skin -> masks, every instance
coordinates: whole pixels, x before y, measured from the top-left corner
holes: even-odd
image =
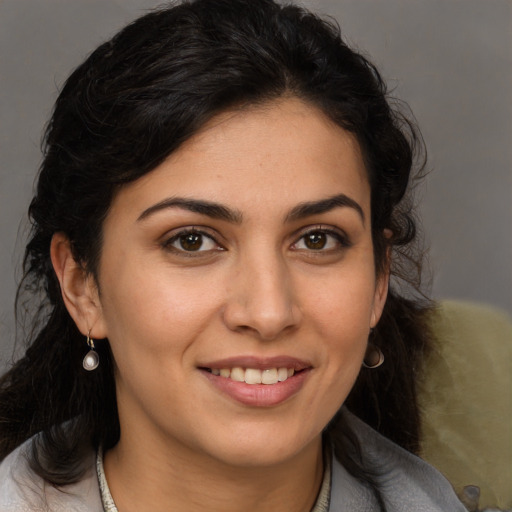
[[[104,224],[104,239],[97,283],[74,262],[65,235],[56,234],[52,244],[52,257],[67,307],[81,331],[95,338],[109,338],[117,367],[116,380],[122,438],[104,457],[107,480],[120,512],[151,510],[272,510],[310,511],[322,479],[321,432],[348,395],[361,368],[370,328],[378,323],[387,294],[387,276],[375,275],[370,219],[370,190],[359,146],[353,136],[331,122],[319,110],[294,98],[285,98],[273,103],[218,115],[156,169],[118,191]],[[241,403],[215,387],[199,368],[209,361],[242,356],[266,357],[290,356],[309,364],[301,389],[275,406],[253,406]],[[162,202],[176,197],[214,202],[234,212],[237,219],[216,218],[178,206],[161,207]],[[326,200],[340,194],[351,203],[331,205],[325,213],[297,212],[298,205]],[[203,233],[199,251],[184,251],[179,234],[192,229]]]

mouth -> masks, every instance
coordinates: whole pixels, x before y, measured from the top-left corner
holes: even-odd
[[[256,368],[244,368],[240,366],[236,366],[231,368],[201,368],[215,376],[219,376],[237,382],[243,382],[250,385],[262,384],[271,385],[283,382],[292,377],[297,373],[304,370],[297,371],[293,368],[283,367],[275,367],[262,369]]]
[[[287,356],[267,358],[261,358],[249,356],[243,356],[224,359],[201,364],[198,368],[212,386],[223,394],[244,405],[254,407],[271,407],[281,404],[296,395],[303,387],[313,369],[312,365],[308,362]]]

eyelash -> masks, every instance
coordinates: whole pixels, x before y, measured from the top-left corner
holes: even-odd
[[[186,257],[195,257],[204,256],[204,253],[211,253],[212,249],[204,250],[195,250],[187,251],[186,249],[182,248],[173,247],[173,244],[179,241],[180,239],[189,235],[196,235],[201,237],[201,248],[204,243],[205,238],[212,242],[216,245],[216,251],[222,251],[226,249],[220,244],[217,241],[212,235],[200,229],[194,228],[190,228],[186,229],[183,229],[164,241],[163,245],[164,249]]]
[[[305,251],[316,255],[320,255],[323,253],[331,253],[348,248],[352,245],[351,242],[346,234],[337,230],[320,226],[314,226],[316,227],[309,228],[301,233],[300,237],[291,245],[298,251]],[[317,249],[307,248],[299,248],[295,247],[301,242],[306,242],[306,237],[318,234],[333,238],[338,247],[326,249],[323,247]],[[327,239],[326,244],[329,243]]]
[[[194,228],[188,228],[180,231],[164,241],[162,245],[164,249],[186,257],[198,257],[203,256],[207,253],[227,250],[210,234],[200,229]],[[352,245],[347,235],[339,231],[321,226],[316,226],[303,231],[291,246],[294,251],[302,251],[317,255],[324,253],[330,253],[350,247]],[[325,249],[321,247],[317,249],[311,248],[300,248],[296,246],[301,242],[305,242],[307,237],[314,235],[323,235],[334,239],[338,247]],[[190,235],[196,235],[201,237],[199,250],[188,250],[172,246],[182,238]],[[216,245],[216,249],[211,249],[201,250],[206,238]],[[330,244],[327,239],[326,244]]]

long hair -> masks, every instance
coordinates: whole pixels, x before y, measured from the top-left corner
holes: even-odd
[[[102,363],[95,372],[87,373],[80,366],[88,346],[63,305],[59,285],[50,260],[50,243],[54,233],[63,232],[69,238],[74,256],[87,272],[96,276],[102,243],[102,225],[116,190],[151,171],[215,115],[227,109],[260,104],[289,94],[320,108],[334,123],[354,134],[362,150],[371,189],[372,234],[377,275],[387,271],[390,263],[393,278],[385,309],[372,340],[386,355],[386,364],[375,371],[363,370],[346,402],[351,410],[385,435],[413,452],[419,445],[419,419],[415,388],[415,372],[429,339],[424,306],[414,293],[422,259],[415,253],[416,227],[408,195],[419,139],[412,124],[393,106],[379,72],[364,56],[345,45],[338,26],[294,5],[281,6],[270,0],[193,0],[155,10],[135,21],[97,49],[68,78],[58,98],[44,137],[44,159],[29,212],[32,228],[24,259],[24,278],[19,289],[19,313],[32,312],[33,336],[28,336],[26,354],[0,379],[0,459],[33,434],[41,432],[32,452],[32,464],[37,473],[56,486],[74,482],[81,476],[80,453],[85,445],[110,449],[119,439],[113,361],[107,340],[97,344]],[[327,427],[342,460],[350,450],[342,450],[352,438],[338,417]],[[354,475],[359,465],[346,462]]]

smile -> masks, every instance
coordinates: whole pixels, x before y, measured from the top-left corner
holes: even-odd
[[[246,406],[257,407],[274,407],[290,399],[299,392],[311,374],[314,366],[309,361],[286,355],[270,357],[256,357],[249,355],[239,355],[212,361],[205,361],[197,367],[213,388],[233,400]]]
[[[232,368],[209,368],[208,370],[214,375],[229,379],[238,382],[244,382],[251,385],[258,384],[263,384],[270,385],[285,381],[294,375],[295,371],[293,368],[281,367],[263,369],[251,368],[234,367]]]

